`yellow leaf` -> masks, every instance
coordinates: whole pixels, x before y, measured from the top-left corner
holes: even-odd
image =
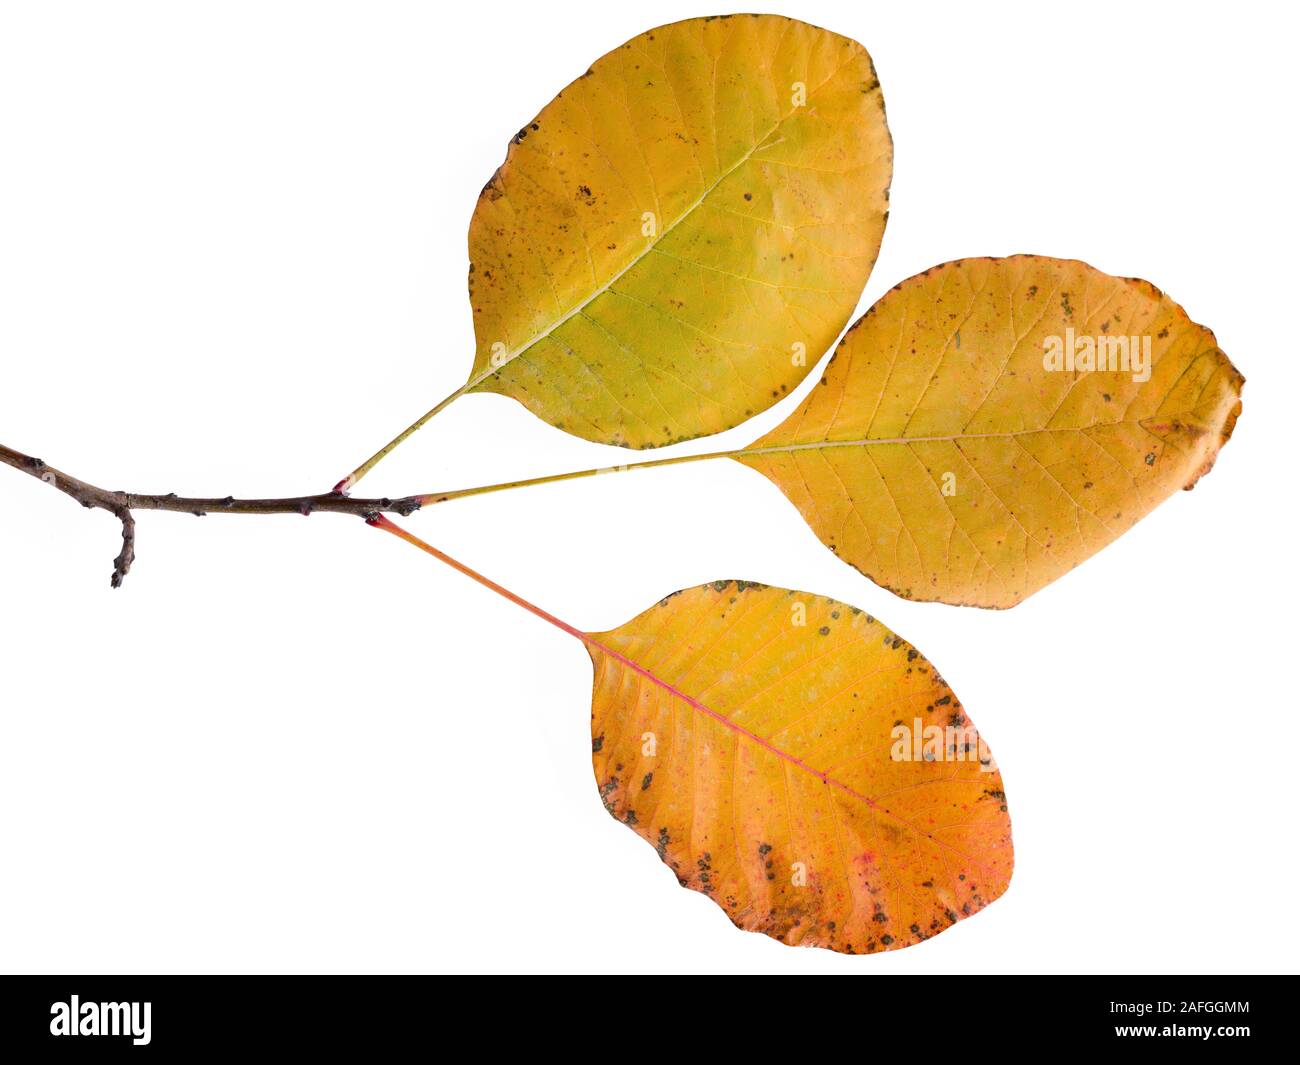
[[[1191,321],[1181,307],[1145,281],[1108,276],[1078,261],[1018,256],[961,260],[936,267],[902,283],[875,304],[843,339],[818,386],[788,420],[733,457],[767,475],[793,501],[818,536],[841,558],[903,597],[991,607],[1010,607],[1104,547],[1179,488],[1190,488],[1211,466],[1238,418],[1243,380],[1207,329]]]
[[[646,32],[603,57],[516,134],[505,161],[483,189],[469,229],[470,284],[477,348],[471,378],[461,390],[512,395],[542,419],[585,439],[637,448],[656,447],[727,429],[769,406],[800,382],[848,321],[876,257],[885,222],[893,153],[878,83],[869,55],[857,42],[783,16],[757,15],[688,20]]]
[[[595,666],[592,731],[595,775],[606,809],[649,842],[683,885],[708,894],[742,929],[762,932],[783,942],[861,954],[906,946],[928,939],[996,899],[1008,885],[1014,859],[1005,795],[995,764],[949,687],[914,648],[859,609],[823,597],[740,581],[724,581],[674,594],[617,629],[584,636]]]

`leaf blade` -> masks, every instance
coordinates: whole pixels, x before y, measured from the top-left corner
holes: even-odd
[[[1178,487],[1190,488],[1210,468],[1236,423],[1243,380],[1207,329],[1192,322],[1182,308],[1144,280],[1112,277],[1076,261],[1017,255],[1007,259],[968,259],[944,264],[902,283],[875,304],[847,333],[818,386],[792,416],[734,458],[766,475],[791,499],[822,542],[873,580],[906,598],[991,607],[1009,607],[1066,572],[1120,535]],[[1138,382],[1136,370],[1055,372],[1044,367],[1045,342],[1059,334],[1062,340],[1087,336],[1110,352],[1115,338],[1152,340],[1149,378]]]
[[[998,898],[1010,880],[1013,857],[1005,797],[996,767],[977,761],[984,752],[956,697],[920,653],[860,610],[822,597],[744,582],[719,582],[674,594],[615,630],[588,636],[593,666],[593,767],[608,812],[647,840],[684,884],[713,898],[737,925],[793,945],[817,945],[851,954],[897,948],[929,938]],[[897,720],[919,733],[924,725],[958,730],[976,750],[934,760],[896,757],[893,730]]]
[[[503,164],[482,192],[470,226],[471,292],[478,349],[466,391],[508,394],[558,428],[592,440],[632,447],[659,446],[727,429],[769,405],[801,380],[846,324],[874,262],[885,223],[893,153],[874,69],[864,48],[849,39],[777,15],[690,20],[649,31],[599,60],[516,135]],[[803,84],[807,101],[795,106],[792,86]],[[643,235],[647,214],[653,216],[653,237]],[[794,343],[806,349],[796,364]]]

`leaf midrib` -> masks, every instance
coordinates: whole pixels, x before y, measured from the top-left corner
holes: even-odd
[[[633,671],[723,726],[750,740],[780,759],[801,769],[830,786],[836,787],[865,804],[875,813],[883,814],[940,847],[945,847],[983,869],[992,868],[983,861],[970,855],[947,843],[885,807],[870,797],[813,766],[704,704],[630,658],[615,650],[589,633],[577,633],[583,642]],[[945,778],[944,783],[962,783],[962,778]],[[964,782],[984,783],[977,779]]]
[[[1083,433],[1093,430],[1127,426],[1142,426],[1149,418],[1098,423],[1086,426],[1050,427],[1000,432],[980,433],[960,433],[943,435],[884,438],[866,438],[851,440],[827,440],[746,448],[724,453],[729,457],[738,458],[761,455],[841,447],[860,447],[872,445],[900,445],[936,442],[953,442],[983,439],[1008,439],[1044,433]],[[1169,415],[1170,418],[1188,417],[1192,412]]]
[[[651,253],[683,222],[690,217],[721,184],[753,158],[759,150],[767,146],[773,135],[798,111],[809,106],[813,97],[851,63],[850,59],[836,67],[831,74],[808,93],[807,103],[784,114],[756,144],[716,180],[652,241],[604,284],[584,300],[559,317],[543,332],[536,334],[522,346],[507,354],[499,366],[488,366],[480,373],[471,377],[459,393],[471,391],[484,381],[497,374],[517,358],[551,336],[567,322],[580,314]],[[872,91],[879,92],[878,82]]]

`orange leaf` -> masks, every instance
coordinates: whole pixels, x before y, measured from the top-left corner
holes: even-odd
[[[707,894],[743,929],[759,931],[788,944],[826,947],[846,953],[865,953],[917,944],[986,906],[1006,890],[1013,864],[1010,824],[1000,775],[952,691],[920,653],[863,611],[827,598],[740,581],[724,581],[674,594],[617,629],[585,636],[595,668],[592,726],[594,769],[607,810],[651,844],[683,885]]]

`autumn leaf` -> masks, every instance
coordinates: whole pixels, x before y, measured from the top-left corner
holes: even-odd
[[[463,394],[491,392],[511,396],[548,423],[588,440],[634,448],[652,448],[723,431],[769,407],[799,384],[849,321],[878,253],[887,214],[893,151],[879,83],[867,50],[849,38],[779,15],[739,15],[692,19],[647,31],[599,59],[513,136],[503,163],[480,193],[469,229],[470,293],[477,349],[468,380],[334,486],[345,494],[391,451]]]
[[[515,136],[504,162],[482,191],[469,229],[470,287],[478,352],[465,391],[509,394],[552,425],[590,440],[638,448],[655,447],[727,429],[766,408],[799,383],[848,322],[876,257],[885,222],[893,155],[878,82],[868,53],[854,40],[784,17],[763,15],[694,19],[647,31],[598,60]]]
[[[1010,607],[1102,549],[1178,488],[1191,488],[1212,465],[1238,417],[1243,380],[1206,328],[1191,321],[1182,308],[1146,281],[1109,276],[1081,262],[1027,256],[946,263],[902,283],[877,302],[843,339],[818,386],[785,422],[733,457],[765,474],[793,501],[822,542],[869,577],[906,598],[995,607]]]
[[[613,631],[583,635],[594,663],[593,762],[600,793],[609,812],[652,845],[684,886],[706,893],[741,928],[764,933],[787,944],[825,947],[847,953],[866,953],[915,945],[994,901],[1008,886],[1013,863],[1010,823],[1000,775],[953,692],[918,651],[861,610],[823,597],[736,580],[679,591]]]
[[[825,597],[742,581],[722,581],[674,593],[615,630],[590,634],[552,614],[378,514],[368,523],[412,545],[586,645],[593,662],[592,753],[599,794],[609,812],[649,842],[682,883],[711,897],[737,925],[793,945],[820,946],[847,953],[868,953],[921,943],[987,905],[1005,892],[1014,866],[1010,824],[1002,781],[992,756],[947,684],[915,648],[858,608]]]

